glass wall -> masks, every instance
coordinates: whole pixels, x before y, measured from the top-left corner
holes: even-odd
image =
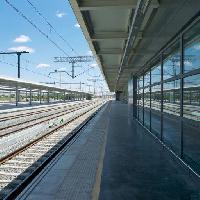
[[[139,103],[138,109],[139,117],[139,121],[143,123],[143,75],[139,80],[139,87],[138,94],[139,92],[138,97],[139,101],[138,99]]]
[[[161,86],[160,84],[158,85],[151,86],[151,130],[154,134],[160,138],[161,136],[161,105]]]
[[[145,74],[144,77],[144,125],[149,128],[150,128],[150,72],[149,72]]]
[[[149,69],[146,73],[141,75],[138,79],[137,98],[138,102],[138,120],[169,147],[180,157],[185,161],[200,174],[200,22],[196,22],[193,26],[184,31],[170,44],[157,56],[157,61],[150,65]]]
[[[196,171],[200,171],[200,23],[196,23],[195,25],[184,34],[184,72],[186,75],[183,80],[183,142],[183,158],[192,166],[193,166]]]

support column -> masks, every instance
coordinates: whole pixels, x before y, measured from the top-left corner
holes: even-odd
[[[48,89],[47,96],[47,103],[49,103],[49,91]]]
[[[20,90],[18,90],[18,101],[19,103],[21,99],[20,98]]]
[[[41,88],[39,91],[39,101],[41,105]]]
[[[27,90],[26,88],[26,92],[25,97],[27,103]]]
[[[16,106],[18,106],[18,86],[16,86],[16,100],[15,103],[16,101]]]
[[[30,97],[29,104],[32,105],[32,89],[30,87]]]

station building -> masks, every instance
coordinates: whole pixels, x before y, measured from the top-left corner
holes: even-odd
[[[127,101],[133,117],[137,119],[140,124],[153,134],[177,156],[193,168],[196,172],[200,172],[200,102],[200,2],[197,0],[177,0],[173,1],[165,0],[154,0],[150,1],[140,0],[111,0],[107,1],[89,0],[71,0],[71,5],[88,43],[97,60],[103,74],[111,91],[116,92],[116,100]]]

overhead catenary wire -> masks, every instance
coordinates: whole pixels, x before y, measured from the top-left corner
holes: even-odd
[[[69,56],[64,49],[59,46],[55,41],[50,38],[48,34],[47,34],[43,31],[29,18],[20,10],[8,0],[4,0],[7,4],[25,20],[31,25],[41,34],[48,40],[58,49],[67,56]],[[66,43],[68,43],[56,30],[51,24],[52,23],[48,22],[47,18],[45,18],[42,14],[33,4],[30,0],[27,0],[27,1],[32,7],[46,22],[56,33],[63,41],[64,39]],[[86,72],[92,68],[90,68],[85,70],[76,76],[76,77],[81,75],[85,73]],[[77,54],[78,54],[71,45],[68,44],[71,50]],[[88,65],[87,65],[88,67],[90,66]]]
[[[41,34],[48,40],[63,53],[67,56],[69,56],[66,52],[66,51],[62,49],[59,45],[48,36],[48,34],[47,34],[43,31],[30,19],[25,15],[9,1],[7,0],[3,0],[14,10],[24,19],[30,24]]]
[[[48,76],[45,74],[31,70],[26,67],[21,67],[22,69],[30,72],[34,74],[35,74],[48,78],[56,80],[57,80],[59,79],[49,76]],[[11,63],[4,61],[0,60],[0,63],[6,64],[10,66],[18,68],[17,67],[17,66]]]
[[[71,50],[72,51],[76,54],[78,55],[78,53],[69,43],[63,36],[59,33],[58,32],[54,27],[42,13],[37,8],[30,0],[26,0],[36,13],[42,18],[43,18],[47,25],[61,38],[67,45]]]

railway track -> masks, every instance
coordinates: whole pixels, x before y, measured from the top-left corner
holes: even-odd
[[[72,116],[64,123],[52,129],[47,132],[42,136],[31,142],[23,146],[16,151],[8,155],[0,160],[0,199],[8,199],[12,198],[35,177],[52,158],[76,135],[77,131],[84,126],[84,125],[89,119],[105,102],[99,102],[99,103],[82,108],[76,111],[76,114]]]
[[[81,106],[83,106],[83,107],[88,105],[92,102],[88,103],[86,103],[88,102],[84,103],[66,106],[59,108],[51,110],[46,109],[43,113],[39,113],[39,116],[37,116],[35,112],[31,113],[31,117],[27,119],[27,115],[25,118],[19,120],[15,120],[15,122],[13,123],[8,124],[4,124],[4,127],[0,127],[0,138],[4,136],[11,135],[9,134],[15,133],[34,126],[45,122],[55,118],[66,114],[72,112],[77,108]],[[20,118],[23,118],[21,117],[25,115],[23,114],[22,114]]]
[[[0,116],[0,123],[3,122],[7,121],[8,120],[16,119],[24,117],[26,117],[37,114],[41,114],[41,113],[45,112],[49,111],[47,112],[53,111],[59,109],[63,107],[63,108],[67,107],[72,106],[75,104],[77,104],[80,102],[68,102],[64,103],[57,105],[56,104],[45,106],[39,108],[37,107],[29,109],[24,110],[20,110],[14,111],[11,113],[1,113]]]

